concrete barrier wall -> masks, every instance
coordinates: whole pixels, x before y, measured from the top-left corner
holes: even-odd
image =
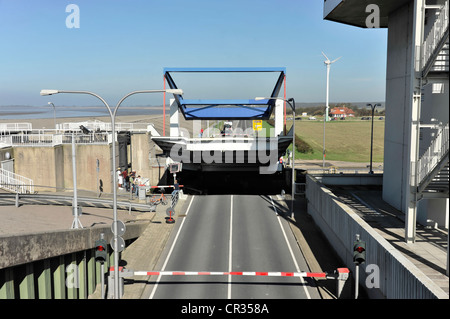
[[[67,189],[73,189],[72,164],[72,152],[70,144],[65,144],[52,147],[14,147],[13,152],[15,173],[24,176],[33,180],[36,186],[35,190],[39,192],[48,191],[57,191]],[[108,193],[112,193],[111,154],[111,145],[78,144],[76,147],[77,189],[93,191],[97,192],[97,177],[96,167],[97,158],[99,161],[99,178],[103,183],[103,192]]]
[[[103,183],[103,192],[108,193],[112,193],[111,155],[111,145],[100,145],[78,144],[76,148],[77,184],[78,189],[97,191],[97,174],[96,170],[97,164],[97,158],[99,161],[99,179],[101,179]],[[66,188],[73,188],[72,165],[72,154],[71,145],[66,144],[62,146],[64,159],[62,162],[58,162],[57,165],[63,165],[64,173],[64,184]]]
[[[328,189],[308,174],[306,178],[306,196],[308,203],[308,212],[313,218],[337,253],[351,271],[356,271],[353,262],[353,244],[357,233],[366,243],[366,263],[360,267],[360,285],[365,288],[370,298],[407,299],[424,299],[447,298],[446,294],[433,282],[426,276],[412,263],[346,205],[340,202],[338,198]],[[366,273],[369,265],[376,265],[379,270],[379,287],[368,288],[366,284],[367,278],[370,282],[374,273],[372,269]]]
[[[64,187],[61,177],[62,171],[60,168],[63,164],[62,157],[62,146],[57,146],[53,147],[14,147],[13,151],[14,165],[14,173],[24,176],[33,180],[34,182],[36,191],[55,191],[57,187]],[[57,179],[59,184],[57,186]]]
[[[58,256],[94,248],[96,240],[100,238],[100,233],[104,233],[108,244],[112,238],[111,225],[103,227],[96,227],[48,232],[43,232],[27,234],[19,234],[16,236],[8,236],[0,237],[0,269],[15,266]],[[127,224],[127,228],[125,233],[122,237],[126,240],[138,238],[149,222],[137,222],[139,223]]]
[[[103,272],[99,262],[95,262],[95,241],[99,239],[101,233],[105,233],[105,238],[109,243],[112,236],[110,226],[39,233],[0,237],[0,299],[85,299],[93,295],[101,282],[101,278],[108,272],[108,268],[114,264],[114,253],[109,245],[107,259]],[[141,235],[148,223],[143,221],[127,225],[127,229],[123,237],[126,241],[134,239]]]

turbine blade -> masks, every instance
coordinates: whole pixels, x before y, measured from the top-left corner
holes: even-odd
[[[340,57],[336,59],[331,62],[332,63],[333,63],[339,60],[341,57]]]
[[[323,53],[325,52],[322,52],[323,56],[327,59],[328,62],[329,60],[329,58]]]

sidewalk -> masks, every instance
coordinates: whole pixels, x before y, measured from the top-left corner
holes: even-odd
[[[382,200],[381,189],[348,189],[344,190],[337,188],[330,187],[335,194],[346,204],[350,207],[366,222],[394,247],[413,263],[414,265],[433,281],[449,296],[449,278],[446,274],[447,262],[448,230],[430,227],[426,227],[417,223],[416,230],[416,243],[406,243],[404,239],[405,219],[405,215]]]
[[[166,210],[169,206],[157,205],[155,213],[146,213],[139,216],[138,219],[149,218],[150,223],[140,237],[129,246],[123,253],[121,257],[121,265],[129,269],[137,270],[154,269],[166,244],[170,234],[175,224],[166,223]],[[133,276],[133,278],[124,278],[124,294],[122,299],[140,299],[148,283],[150,276]],[[180,220],[178,216],[183,215],[184,213],[186,199],[179,199],[175,209],[176,215],[173,219]]]

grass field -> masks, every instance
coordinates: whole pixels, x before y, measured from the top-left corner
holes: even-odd
[[[352,120],[338,120],[325,123],[325,138],[326,160],[330,160],[356,162],[370,162],[371,128],[371,120],[363,120],[357,118]],[[324,123],[321,117],[317,117],[317,120],[312,120],[304,119],[296,121],[296,135],[300,137],[313,148],[313,153],[303,154],[296,151],[296,159],[315,160],[322,160],[323,148],[323,139]],[[383,162],[384,144],[384,129],[385,121],[374,118],[373,141],[373,162]],[[292,121],[287,121],[287,129],[289,130],[292,125]]]

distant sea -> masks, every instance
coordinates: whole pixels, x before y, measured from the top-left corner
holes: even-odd
[[[44,119],[56,117],[57,118],[86,117],[94,117],[109,116],[109,112],[105,106],[56,106],[55,113],[52,105],[46,106],[0,106],[0,120],[11,119],[17,120],[34,119]],[[162,106],[121,106],[117,112],[117,116],[134,115],[152,115],[163,114],[163,110]],[[166,110],[168,109],[166,104]]]

